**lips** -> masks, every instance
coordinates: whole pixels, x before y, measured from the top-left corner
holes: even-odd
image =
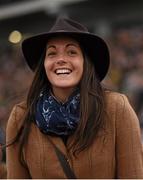
[[[58,68],[60,69],[56,69],[55,72],[57,75],[65,74],[69,74],[73,71],[71,69],[65,68]]]

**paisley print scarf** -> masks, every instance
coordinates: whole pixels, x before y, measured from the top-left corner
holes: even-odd
[[[80,99],[80,95],[79,90],[76,90],[69,98],[67,102],[65,103],[58,102],[54,96],[49,92],[48,93],[44,92],[41,93],[37,102],[36,112],[35,115],[36,123],[39,128],[43,133],[47,134],[51,134],[61,136],[68,136],[74,132],[77,127],[79,120],[79,111]]]

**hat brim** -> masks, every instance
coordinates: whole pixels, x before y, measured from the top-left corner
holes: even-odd
[[[88,55],[93,62],[95,66],[96,74],[97,74],[100,81],[102,81],[106,75],[108,71],[110,62],[109,51],[107,46],[104,40],[97,36],[91,33],[75,32],[66,32],[62,31],[64,32],[53,32],[45,33],[34,36],[27,39],[22,42],[22,50],[27,63],[32,70],[33,71],[34,71],[43,53],[47,43],[48,39],[55,36],[56,35],[65,35],[72,36],[80,42]]]

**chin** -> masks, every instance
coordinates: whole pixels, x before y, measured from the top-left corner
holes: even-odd
[[[77,84],[65,84],[59,83],[61,84],[55,84],[54,86],[58,88],[64,88],[62,89],[69,88],[73,88],[77,86]]]
[[[70,88],[74,88],[76,86],[68,85],[62,85],[58,86],[55,86],[55,87],[63,89]]]

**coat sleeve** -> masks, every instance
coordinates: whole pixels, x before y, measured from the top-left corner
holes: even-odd
[[[120,100],[119,98],[117,102],[116,117],[116,168],[117,173],[116,171],[117,178],[132,179],[143,179],[143,149],[141,139],[141,135],[140,130],[139,121],[133,109],[129,103],[127,98],[125,97],[127,96],[122,95]]]
[[[19,156],[19,146],[18,142],[16,142],[11,145],[8,145],[7,149],[6,147],[6,154],[7,172],[7,178],[14,179],[25,179],[30,178],[30,176],[27,168],[26,168],[20,163]],[[18,124],[20,121],[21,116],[17,114],[19,114],[18,108],[19,110],[20,108],[16,106],[15,106],[12,111],[9,118],[6,130],[6,143],[8,144],[14,139],[18,132]]]

